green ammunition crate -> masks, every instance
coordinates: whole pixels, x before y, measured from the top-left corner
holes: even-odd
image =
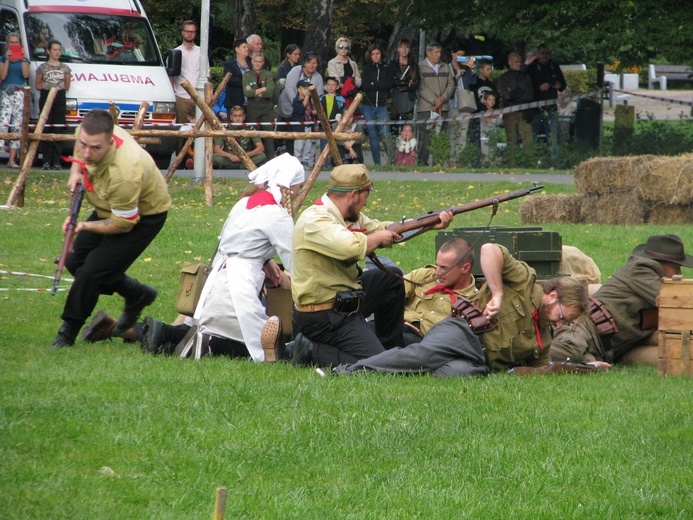
[[[497,226],[488,228],[480,227],[457,228],[439,231],[436,237],[436,252],[447,241],[458,237],[467,240],[474,248],[476,259],[472,272],[477,278],[482,276],[479,260],[480,248],[484,243],[495,243],[505,246],[516,259],[526,262],[536,271],[538,279],[550,278],[558,275],[562,254],[562,239],[559,233],[555,231],[545,231],[540,227],[514,227]]]

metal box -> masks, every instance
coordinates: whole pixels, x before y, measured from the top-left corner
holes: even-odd
[[[478,278],[483,277],[479,260],[480,247],[486,243],[495,243],[505,246],[514,258],[525,262],[535,269],[538,280],[558,276],[562,253],[562,239],[559,233],[555,231],[545,231],[540,227],[514,227],[496,226],[491,228],[479,227],[457,228],[439,231],[436,237],[436,251],[447,241],[458,237],[466,240],[473,245],[477,260],[472,270],[473,275]]]

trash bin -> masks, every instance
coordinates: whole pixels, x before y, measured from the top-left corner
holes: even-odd
[[[600,143],[602,119],[602,107],[600,102],[589,99],[582,98],[578,100],[575,116],[574,130],[575,134],[575,140],[582,143],[586,146],[595,150],[599,148]]]

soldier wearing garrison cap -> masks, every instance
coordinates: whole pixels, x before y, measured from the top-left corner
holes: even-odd
[[[297,311],[297,324],[300,331],[292,348],[294,365],[316,364],[325,366],[351,362],[383,352],[385,348],[401,346],[404,302],[404,289],[402,280],[393,275],[374,268],[363,271],[358,263],[378,248],[390,246],[397,235],[386,229],[390,222],[379,222],[360,213],[374,187],[366,166],[360,164],[336,166],[331,173],[329,191],[303,212],[296,223],[293,242],[292,294]],[[436,229],[444,229],[452,220],[452,215],[446,212]],[[363,317],[374,314],[375,329],[370,328]]]
[[[642,319],[648,312],[656,312],[658,297],[663,278],[681,274],[681,266],[693,267],[693,256],[686,254],[683,243],[678,236],[670,234],[650,236],[646,243],[635,247],[627,263],[602,285],[593,296],[608,310],[617,328],[616,332],[600,335],[595,323],[587,317],[581,319],[569,327],[561,327],[552,343],[551,356],[554,361],[564,361],[568,358],[572,361],[608,366],[610,362],[618,362],[626,354],[652,336],[657,326],[653,324],[648,327]]]

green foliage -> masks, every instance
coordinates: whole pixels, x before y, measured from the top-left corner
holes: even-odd
[[[620,155],[641,155],[645,154],[662,155],[676,155],[693,152],[693,127],[689,121],[649,120],[636,120],[635,131],[626,138],[621,140],[618,150],[615,154]],[[613,129],[609,126],[609,131],[605,133],[604,147],[610,147],[613,137]]]
[[[432,131],[431,133],[429,147],[428,146],[429,152],[432,156],[434,166],[443,166],[449,163],[450,159],[450,149],[449,134],[445,131],[436,132]]]

